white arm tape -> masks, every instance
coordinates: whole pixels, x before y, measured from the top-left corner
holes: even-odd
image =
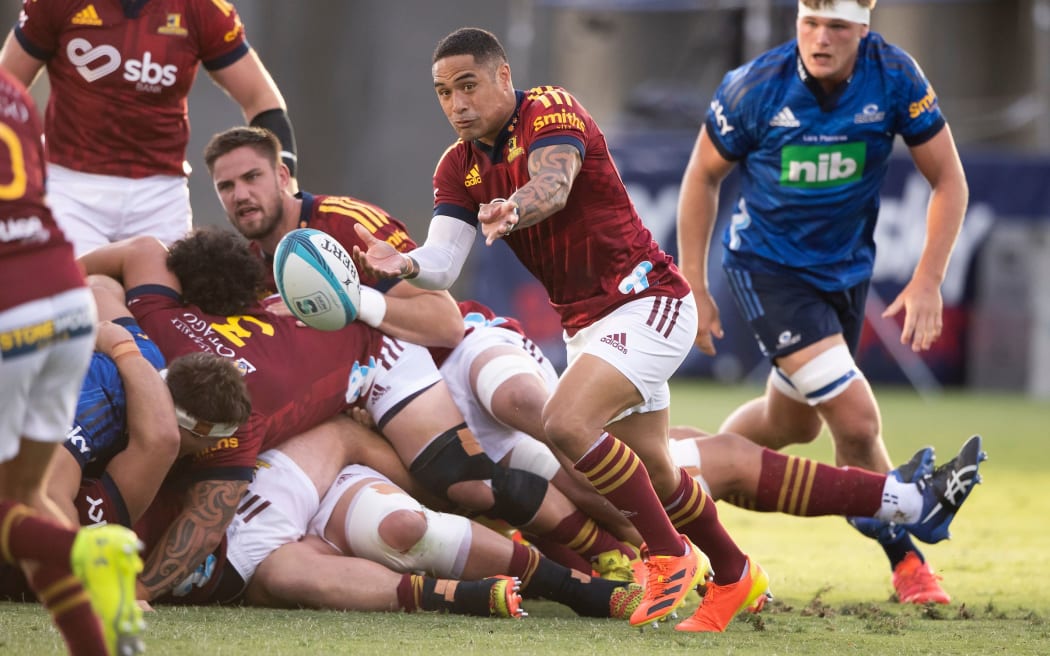
[[[449,216],[437,215],[431,221],[425,244],[407,254],[417,263],[419,270],[417,277],[406,279],[412,284],[423,289],[436,290],[445,290],[452,286],[458,277],[474,242],[477,229],[465,222]]]
[[[387,310],[387,302],[384,294],[370,287],[365,286],[361,286],[360,290],[361,295],[357,319],[374,328],[378,328],[383,321]]]

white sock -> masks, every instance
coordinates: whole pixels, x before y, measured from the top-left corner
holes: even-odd
[[[910,524],[919,521],[922,509],[922,496],[916,484],[899,482],[892,476],[887,476],[884,484],[881,508],[875,513],[875,518],[885,521],[900,524]]]

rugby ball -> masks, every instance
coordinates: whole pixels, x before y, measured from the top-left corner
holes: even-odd
[[[330,331],[339,330],[356,319],[361,300],[359,274],[348,251],[336,240],[325,232],[308,228],[291,230],[279,242],[274,255],[273,272],[278,292],[293,314],[307,325],[320,330]]]

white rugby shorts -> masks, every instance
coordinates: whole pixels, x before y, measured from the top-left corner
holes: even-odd
[[[633,384],[643,398],[642,403],[627,410],[612,421],[637,412],[653,412],[669,407],[670,399],[668,381],[688,355],[694,343],[698,325],[697,309],[691,293],[679,299],[669,297],[647,296],[622,305],[608,315],[579,331],[573,336],[564,335],[568,367],[584,353],[598,357],[613,366]]]
[[[55,219],[74,248],[75,255],[79,256],[104,244],[139,235],[148,235],[156,237],[168,245],[185,236],[192,228],[192,215],[187,178],[180,176],[157,175],[138,179],[81,172],[53,164],[48,164],[47,198]]]
[[[470,368],[475,359],[485,350],[497,346],[512,346],[521,349],[522,355],[535,361],[541,375],[547,384],[548,391],[553,391],[557,381],[557,373],[547,358],[543,356],[538,347],[518,333],[503,328],[488,326],[478,326],[457,345],[439,369],[457,406],[464,417],[469,428],[493,461],[498,462],[523,439],[534,439],[530,436],[505,425],[489,413],[474,394],[470,382]]]
[[[97,316],[93,296],[87,288],[81,287],[19,305],[0,312],[0,436],[0,462],[11,460],[18,454],[21,437],[41,442],[59,443],[64,441],[74,416],[81,386],[93,353]]]
[[[269,450],[258,455],[260,465],[227,530],[227,559],[240,575],[246,585],[250,582],[259,564],[280,546],[297,541],[305,535],[310,521],[318,509],[320,501],[314,484],[302,469],[287,455],[277,450]]]

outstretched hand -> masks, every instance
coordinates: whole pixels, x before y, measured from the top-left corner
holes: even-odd
[[[353,245],[352,257],[360,273],[379,279],[399,277],[409,273],[410,261],[388,243],[377,238],[361,224],[355,224],[354,228],[358,237],[365,243],[367,250],[363,250],[357,245]]]
[[[913,278],[881,315],[885,318],[896,316],[902,308],[906,311],[900,342],[905,345],[910,343],[913,352],[928,350],[941,334],[943,326],[943,303],[939,285]]]
[[[479,205],[478,218],[487,246],[510,233],[518,223],[519,215],[518,204],[512,200],[495,199],[491,202]]]

